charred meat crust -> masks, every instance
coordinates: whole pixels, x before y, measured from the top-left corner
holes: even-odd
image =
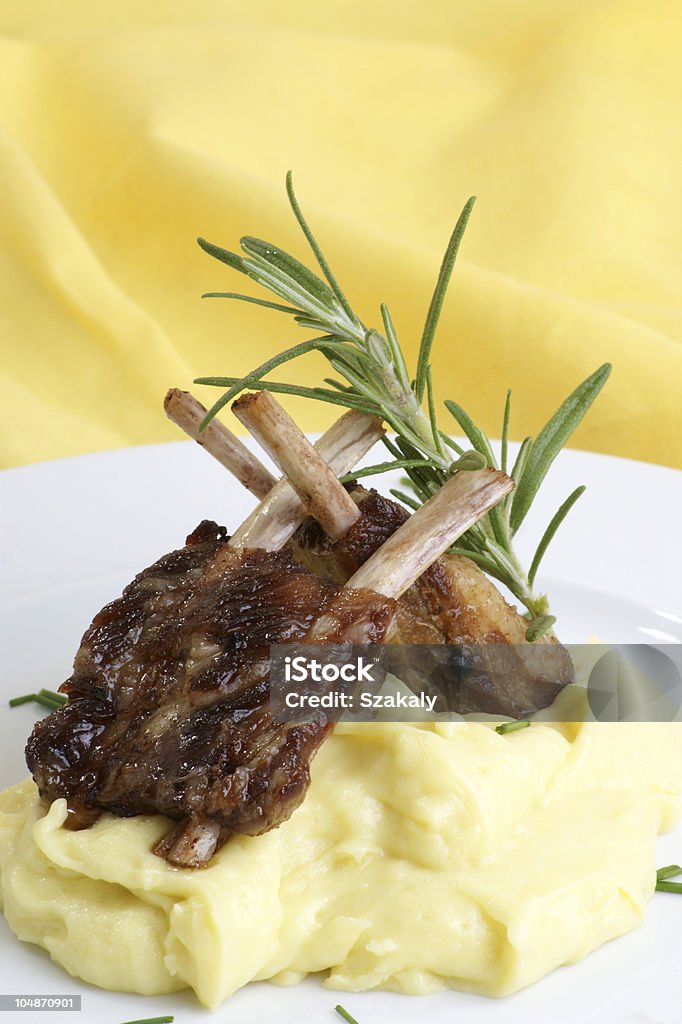
[[[186,546],[165,556],[137,576],[119,598],[100,611],[83,637],[70,678],[61,687],[69,702],[37,724],[26,746],[27,762],[42,795],[50,799],[66,797],[76,827],[89,822],[98,809],[124,816],[161,813],[181,822],[204,820],[220,826],[222,838],[230,832],[260,834],[284,821],[302,800],[309,782],[309,762],[333,724],[323,715],[312,724],[278,724],[268,713],[269,646],[302,640],[321,614],[331,609],[341,634],[352,621],[363,621],[367,642],[380,641],[394,616],[394,602],[367,591],[340,591],[337,585],[306,570],[289,554],[230,548],[224,529],[205,521],[189,536]]]

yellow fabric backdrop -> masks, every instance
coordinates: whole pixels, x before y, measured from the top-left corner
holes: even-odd
[[[357,310],[370,322],[378,322],[378,303],[387,300],[406,348],[413,353],[443,248],[462,203],[472,191],[479,195],[443,318],[435,356],[438,395],[456,398],[497,435],[506,385],[515,389],[514,436],[533,431],[573,385],[606,358],[615,362],[613,379],[574,442],[580,446],[681,466],[682,371],[682,6],[675,0],[556,0],[324,2],[145,0],[5,0],[0,7],[0,456],[3,466],[176,436],[160,408],[168,385],[188,386],[194,375],[243,372],[300,333],[266,310],[198,298],[202,290],[236,288],[238,277],[200,252],[194,240],[198,233],[232,248],[243,233],[260,235],[305,252],[285,203],[284,172],[293,167],[300,199]],[[321,428],[333,415],[328,408],[292,402],[289,406],[306,429]],[[296,380],[315,382],[321,365],[312,361],[296,369]]]

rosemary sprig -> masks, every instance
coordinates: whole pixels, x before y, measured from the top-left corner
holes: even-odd
[[[403,468],[415,497],[395,489],[391,493],[414,509],[439,489],[453,472],[498,465],[489,439],[460,404],[449,400],[444,404],[472,446],[466,451],[441,430],[437,421],[430,357],[447,288],[474,201],[469,198],[459,218],[446,249],[422,333],[414,379],[411,379],[389,310],[384,303],[380,308],[383,332],[365,326],[347,300],[300,208],[289,172],[286,183],[289,202],[320,269],[321,277],[273,244],[247,236],[241,239],[242,256],[199,238],[203,250],[260,285],[282,302],[230,292],[208,292],[205,297],[226,297],[253,303],[287,314],[315,336],[272,357],[244,377],[200,377],[194,382],[225,389],[208,412],[201,429],[242,390],[255,387],[317,400],[378,415],[396,434],[383,440],[394,460],[372,467],[375,473]],[[610,364],[603,364],[567,397],[536,438],[525,438],[511,471],[516,491],[459,539],[455,551],[474,560],[484,571],[504,584],[527,610],[529,640],[538,640],[554,623],[546,594],[537,593],[533,585],[541,561],[560,524],[585,489],[579,486],[563,503],[541,536],[528,571],[520,564],[512,540],[525,518],[552,463],[594,401],[610,373]],[[307,387],[266,379],[273,369],[316,350],[326,357],[336,376],[324,380],[328,387]],[[500,468],[507,472],[511,393],[507,390],[503,417]],[[368,469],[354,475],[370,475]]]

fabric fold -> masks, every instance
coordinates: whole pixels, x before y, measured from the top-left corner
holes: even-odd
[[[92,450],[175,438],[160,405],[168,386],[188,387],[194,376],[242,374],[303,334],[268,312],[218,300],[200,302],[201,292],[243,287],[228,269],[212,262],[195,246],[197,234],[234,249],[241,234],[258,234],[308,258],[285,199],[284,174],[293,167],[300,199],[351,302],[368,324],[380,324],[379,302],[388,301],[402,344],[413,361],[446,237],[468,195],[478,194],[433,353],[437,399],[456,399],[493,435],[499,434],[506,387],[514,389],[513,437],[535,432],[573,386],[605,360],[614,362],[612,379],[572,443],[579,447],[681,467],[682,343],[680,150],[677,127],[682,99],[682,16],[663,0],[543,5],[539,0],[493,0],[476,11],[433,3],[401,6],[303,3],[285,9],[273,1],[157,4],[71,3],[57,14],[48,2],[27,6],[8,0],[0,14],[0,208],[0,352],[0,465],[8,466]],[[331,421],[334,411],[293,398],[287,405],[305,429],[321,430]],[[319,383],[322,363],[314,357],[293,372],[300,384]]]

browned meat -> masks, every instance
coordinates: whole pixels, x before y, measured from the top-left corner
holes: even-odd
[[[531,645],[525,639],[527,621],[504,598],[497,588],[472,561],[462,556],[444,555],[424,572],[399,600],[397,614],[387,639],[390,643],[475,645],[475,659],[479,667],[477,688],[464,688],[459,695],[448,688],[448,672],[443,673],[443,706],[462,714],[480,711],[517,717],[526,716],[551,704],[564,686],[574,681],[574,668],[568,652],[551,636]],[[361,513],[341,540],[331,541],[313,518],[308,518],[293,537],[289,547],[297,559],[316,573],[343,584],[410,516],[402,506],[374,491],[355,485],[349,490]],[[491,645],[487,653],[479,649],[482,644]]]
[[[70,697],[67,704],[36,725],[26,747],[27,763],[44,798],[66,797],[76,827],[89,823],[97,812],[105,809],[121,816],[160,812],[182,823],[160,849],[174,862],[193,865],[206,861],[229,832],[260,834],[285,820],[302,800],[309,781],[309,762],[333,724],[324,715],[310,724],[277,724],[268,713],[269,645],[299,641],[322,616],[327,633],[315,633],[316,640],[381,641],[394,616],[395,602],[367,591],[344,589],[304,568],[291,555],[230,547],[223,529],[205,521],[188,539],[185,547],[167,555],[138,575],[118,599],[99,612],[82,639],[71,676],[60,689]]]

